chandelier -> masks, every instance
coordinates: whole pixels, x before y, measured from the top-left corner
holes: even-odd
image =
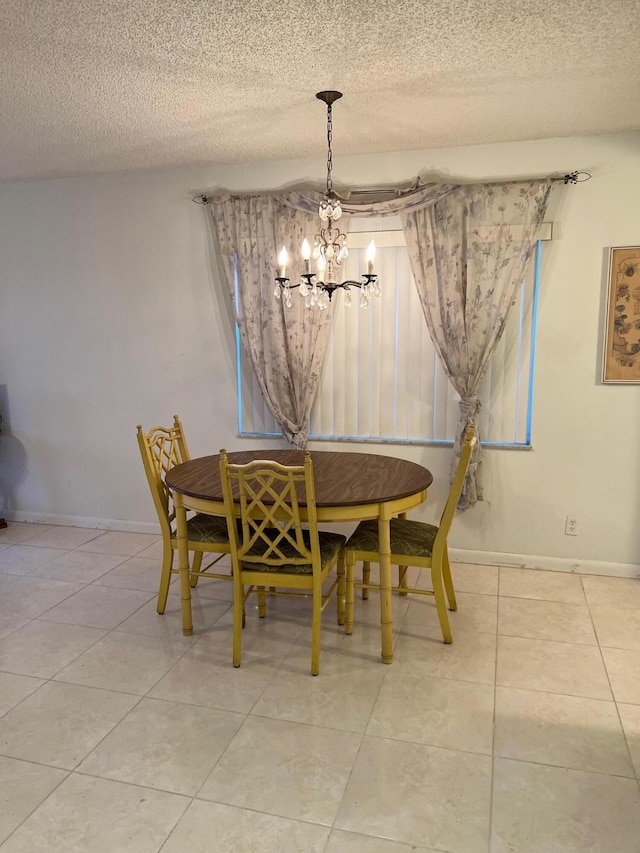
[[[279,275],[275,279],[274,296],[283,301],[287,308],[291,307],[291,290],[298,287],[307,307],[326,310],[335,291],[340,288],[344,289],[346,305],[351,306],[352,288],[360,288],[360,307],[368,307],[372,296],[380,296],[380,290],[376,275],[373,271],[375,244],[372,239],[366,254],[367,271],[360,281],[350,280],[342,281],[342,263],[349,254],[346,236],[335,223],[342,217],[340,200],[333,190],[332,179],[332,104],[342,96],[342,92],[334,91],[321,91],[315,96],[327,105],[327,141],[328,145],[326,191],[319,205],[320,229],[314,238],[313,251],[306,237],[301,246],[301,254],[304,261],[304,270],[299,283],[292,284],[286,274],[289,257],[284,245],[278,256]],[[317,272],[311,272],[311,258],[315,261]]]

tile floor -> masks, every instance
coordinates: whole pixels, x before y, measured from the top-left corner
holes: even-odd
[[[393,853],[412,850],[457,853],[639,853],[640,841],[640,581],[459,564],[453,568],[460,610],[451,616],[455,644],[442,645],[431,598],[394,599],[395,663],[387,668],[379,662],[378,598],[357,602],[355,635],[347,638],[336,626],[333,605],[325,613],[320,676],[308,675],[310,648],[307,601],[271,600],[266,621],[248,612],[241,669],[231,668],[231,586],[223,581],[202,581],[194,595],[194,636],[181,636],[178,597],[173,591],[165,616],[155,614],[160,544],[157,536],[15,523],[0,532],[0,852],[5,853],[210,853],[214,851]]]

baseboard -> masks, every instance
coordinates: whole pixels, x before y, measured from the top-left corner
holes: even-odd
[[[90,517],[70,516],[48,513],[40,513],[16,511],[8,513],[7,520],[19,521],[32,523],[79,527],[83,528],[156,534],[161,535],[160,527],[157,522],[129,521],[118,519],[105,519]]]
[[[565,572],[601,575],[630,578],[640,578],[640,565],[634,564],[603,561],[498,552],[450,548],[451,561],[485,565],[493,565]],[[160,528],[157,522],[129,521],[119,519],[101,519],[89,517],[68,516],[46,513],[22,512],[17,511],[6,515],[7,520],[95,529],[156,534],[160,536]]]
[[[493,565],[574,573],[591,574],[630,578],[640,578],[640,565],[636,564],[569,558],[561,558],[537,555],[529,555],[487,551],[481,551],[450,548],[449,553],[452,562],[460,562],[484,565]]]

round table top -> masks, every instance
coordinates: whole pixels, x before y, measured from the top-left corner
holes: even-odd
[[[317,507],[351,506],[389,501],[411,496],[427,489],[434,480],[431,472],[419,464],[398,458],[374,454],[362,453],[323,451],[311,451]],[[219,466],[219,454],[190,460],[171,469],[166,476],[166,483],[172,490],[194,498],[222,502],[223,497]],[[229,463],[244,464],[259,459],[276,461],[284,465],[303,465],[305,452],[293,450],[253,450],[228,453]]]

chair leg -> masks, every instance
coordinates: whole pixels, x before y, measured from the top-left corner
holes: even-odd
[[[452,579],[448,555],[448,548],[445,547],[442,563],[442,571],[444,583],[446,590],[449,603],[449,608],[452,612],[457,610],[457,603],[454,589]]]
[[[311,668],[311,674],[314,676],[318,675],[319,671],[320,637],[320,633],[322,609],[321,607],[322,599],[322,589],[320,583],[315,579],[314,583],[312,609],[312,645]]]
[[[443,584],[443,573],[440,561],[434,561],[431,568],[433,591],[438,615],[445,645],[453,642],[452,636],[450,628]]]
[[[244,585],[234,584],[233,615],[233,666],[237,668],[241,666],[241,655],[242,631],[245,621],[244,590]]]
[[[198,575],[201,570],[201,568],[203,557],[203,552],[199,551],[195,551],[193,555],[190,578],[190,584],[192,588],[196,588],[199,579]]]
[[[399,593],[400,596],[408,596],[408,566],[402,566],[398,565],[398,585],[400,590]],[[398,518],[402,520],[406,520],[406,513],[399,513]]]
[[[363,583],[368,584],[370,581],[370,561],[363,561]],[[369,597],[369,589],[363,586],[362,593],[362,599],[366,601]]]
[[[345,609],[345,634],[352,634],[353,630],[354,608],[355,580],[355,551],[347,551],[346,556],[346,586]]]
[[[345,574],[345,555],[344,551],[341,551],[338,558],[337,565],[337,581],[338,579],[336,596],[337,602],[337,619],[338,625],[345,625],[345,589],[346,585]]]
[[[402,566],[398,565],[398,585],[400,590],[399,593],[400,596],[408,596],[408,566]]]
[[[264,587],[257,587],[258,607],[258,612],[259,618],[264,618],[266,614],[266,595]]]
[[[168,545],[164,543],[160,584],[157,603],[157,611],[159,615],[165,612],[172,570],[174,553],[170,543]]]

